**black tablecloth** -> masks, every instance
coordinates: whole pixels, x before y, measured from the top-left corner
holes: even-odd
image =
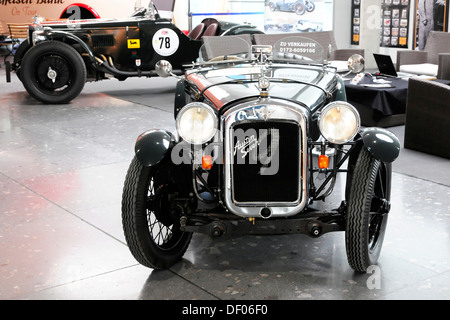
[[[359,84],[355,85],[350,83],[350,81],[344,81],[345,84],[347,99],[350,103],[357,103],[369,107],[378,111],[387,116],[397,114],[404,114],[406,110],[406,102],[407,96],[408,80],[397,78],[385,78],[383,79],[390,82],[391,88],[382,87],[382,88],[364,86],[364,84],[374,84],[370,76],[366,75]]]
[[[366,75],[359,84],[355,85],[350,83],[350,81],[344,81],[347,95],[347,100],[351,103],[355,103],[369,107],[382,113],[382,115],[387,116],[399,114],[404,114],[406,111],[406,106],[408,83],[408,79],[394,78],[387,77],[382,79],[390,82],[391,88],[386,88],[384,87],[380,88],[364,86],[366,84],[370,85],[374,84],[372,77],[370,75]],[[450,80],[432,80],[447,84],[450,84]]]

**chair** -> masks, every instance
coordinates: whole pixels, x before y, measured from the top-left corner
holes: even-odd
[[[28,24],[12,23],[7,23],[8,27],[11,39],[12,39],[13,43],[14,46],[19,45],[22,40],[27,39],[28,35]]]
[[[199,40],[203,34],[206,28],[204,23],[199,23],[188,35],[188,37],[194,40]]]
[[[432,76],[442,79],[450,80],[450,33],[446,32],[431,31],[428,36],[426,45],[423,51],[409,50],[397,51],[397,63],[396,67],[397,71]]]
[[[219,25],[215,23],[211,24],[206,28],[206,29],[203,35],[203,37],[214,36],[216,36],[219,28]]]
[[[13,42],[9,34],[10,33],[5,32],[5,29],[3,28],[3,24],[0,20],[0,46],[2,47],[6,47],[8,51],[8,54],[5,55],[4,60],[5,64],[8,56],[12,54],[12,48]],[[11,49],[9,48],[11,45]]]
[[[450,103],[450,86],[439,82],[412,78],[409,79],[406,111],[405,130],[404,147],[407,148],[450,159]]]

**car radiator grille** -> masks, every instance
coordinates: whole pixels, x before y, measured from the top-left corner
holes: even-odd
[[[234,156],[231,172],[232,176],[233,200],[238,203],[256,203],[291,202],[299,201],[300,195],[300,169],[301,131],[297,123],[280,121],[272,122],[261,121],[257,122],[239,123],[233,126],[233,140],[231,145]]]

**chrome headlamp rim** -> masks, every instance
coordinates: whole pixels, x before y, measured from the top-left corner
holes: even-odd
[[[321,135],[328,141],[335,144],[344,144],[352,140],[356,136],[360,129],[361,125],[361,121],[359,113],[355,107],[349,103],[344,101],[334,101],[325,106],[318,118],[318,124]],[[342,107],[348,110],[353,114],[355,123],[353,131],[344,138],[338,138],[331,136],[326,131],[324,127],[324,123],[327,113],[338,107]]]
[[[176,129],[180,137],[185,141],[193,145],[201,145],[206,143],[212,140],[216,133],[218,128],[218,120],[213,108],[206,104],[201,102],[193,102],[188,104],[181,109],[177,115],[176,120]],[[188,111],[192,110],[194,108],[198,108],[201,110],[206,111],[205,115],[212,121],[212,128],[209,133],[205,134],[200,140],[196,136],[196,132],[187,132],[186,129],[182,127],[182,119],[186,116]]]

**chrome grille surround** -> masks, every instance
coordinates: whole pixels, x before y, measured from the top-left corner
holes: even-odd
[[[224,168],[225,190],[224,200],[227,207],[231,212],[239,216],[246,217],[285,217],[294,215],[298,213],[306,206],[308,197],[308,192],[306,184],[308,180],[309,171],[307,169],[307,144],[308,122],[310,115],[310,111],[302,105],[279,99],[269,99],[261,99],[248,103],[239,104],[226,111],[222,118],[221,127],[224,133],[224,150],[225,154],[224,163]],[[298,149],[298,160],[298,176],[293,178],[298,180],[298,195],[295,201],[283,202],[266,202],[262,201],[254,202],[239,202],[235,200],[233,186],[234,186],[233,175],[234,143],[233,128],[240,123],[250,123],[252,122],[272,122],[276,123],[287,122],[297,124],[300,133]],[[270,209],[270,215],[267,215],[267,209]]]

